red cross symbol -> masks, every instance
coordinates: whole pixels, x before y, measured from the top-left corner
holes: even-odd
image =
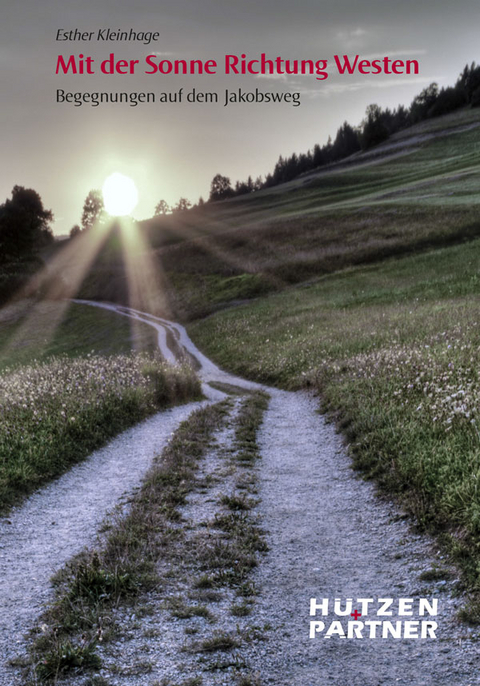
[[[354,613],[351,613],[351,616],[354,617],[355,620],[359,620],[357,619],[362,616],[361,613],[358,612],[358,610],[355,610]]]

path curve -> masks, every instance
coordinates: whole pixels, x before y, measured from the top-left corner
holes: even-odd
[[[357,685],[378,686],[395,683],[411,686],[472,686],[478,682],[474,644],[463,639],[469,632],[454,623],[457,603],[448,588],[441,599],[439,618],[441,640],[395,641],[309,640],[309,598],[410,597],[420,594],[440,595],[440,587],[420,588],[419,573],[437,561],[429,539],[414,535],[392,506],[378,500],[372,485],[359,480],[351,470],[348,457],[334,429],[317,413],[317,402],[309,394],[267,389],[272,398],[261,433],[260,489],[262,520],[268,532],[271,550],[255,575],[261,591],[256,608],[256,623],[273,624],[274,631],[266,630],[266,642],[253,645],[247,657],[265,683],[289,686]],[[122,495],[139,483],[154,453],[159,453],[171,433],[197,404],[191,404],[162,413],[120,435],[112,443],[30,498],[24,506],[12,512],[9,522],[0,523],[0,545],[2,624],[0,647],[4,659],[17,653],[22,642],[21,633],[32,623],[49,594],[48,578],[74,554],[91,542],[103,517]],[[80,304],[105,308],[153,326],[157,330],[159,346],[165,358],[173,363],[176,355],[168,346],[168,331],[199,364],[204,390],[210,401],[224,396],[207,385],[212,380],[252,389],[264,387],[223,372],[197,349],[182,325],[115,304],[75,301]],[[145,436],[144,456],[132,459],[140,436]],[[0,677],[0,686],[16,684],[10,672]],[[82,496],[74,503],[72,496],[83,487]],[[112,468],[118,471],[114,489],[111,477]],[[19,570],[27,572],[21,581]]]
[[[139,486],[155,455],[160,454],[171,435],[193,410],[205,404],[222,399],[226,395],[203,383],[202,388],[207,401],[190,403],[161,412],[122,433],[83,462],[75,466],[62,476],[28,498],[23,505],[12,509],[8,518],[0,519],[0,605],[2,612],[0,626],[0,686],[12,686],[12,674],[1,666],[17,655],[24,645],[24,634],[40,613],[43,605],[53,596],[49,578],[73,556],[94,542],[97,530],[108,512],[124,500]],[[82,304],[94,305],[145,322],[157,330],[159,348],[167,361],[176,365],[177,360],[167,343],[167,331],[175,331],[182,344],[189,339],[183,327],[134,311],[108,304],[78,301]],[[189,346],[205,369],[202,379],[232,380],[200,354],[190,341]]]
[[[378,499],[373,484],[364,482],[353,471],[341,438],[318,412],[318,402],[309,394],[301,392],[292,393],[264,387],[228,374],[220,369],[196,348],[182,325],[120,306],[108,305],[109,309],[170,331],[182,347],[199,362],[202,381],[220,381],[250,388],[264,388],[272,397],[259,438],[262,452],[260,487],[262,522],[269,534],[270,553],[257,571],[255,581],[262,590],[258,600],[257,618],[278,628],[260,648],[251,648],[250,661],[264,682],[284,686],[321,686],[325,684],[357,686],[381,686],[393,683],[408,686],[471,686],[480,682],[476,669],[477,647],[470,639],[474,631],[457,623],[456,614],[463,601],[456,594],[456,581],[423,584],[419,574],[444,563],[431,538],[415,534],[393,504]],[[419,639],[309,640],[309,601],[311,597],[335,599],[360,598],[401,598],[436,598],[439,604],[437,640]],[[393,614],[388,620],[405,620],[410,618]],[[169,353],[166,335],[162,355]],[[336,616],[326,618],[326,626]],[[346,681],[345,664],[350,670]],[[383,619],[372,615],[369,620]]]
[[[112,311],[120,315],[129,317],[145,323],[156,329],[158,333],[158,344],[161,353],[167,361],[177,365],[177,360],[173,351],[169,348],[167,340],[167,331],[173,335],[178,345],[182,348],[198,362],[200,378],[205,382],[213,381],[234,384],[243,388],[256,389],[267,388],[260,384],[240,378],[222,370],[199,350],[190,338],[186,330],[182,325],[163,318],[157,317],[135,309],[119,305],[94,301],[75,299],[75,303],[93,306]]]

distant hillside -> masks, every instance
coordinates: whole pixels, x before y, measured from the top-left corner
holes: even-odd
[[[417,525],[437,535],[443,561],[455,562],[462,571],[460,588],[471,595],[458,617],[471,624],[480,625],[480,316],[480,134],[476,112],[464,111],[405,131],[367,154],[356,156],[336,167],[283,187],[275,204],[273,192],[266,198],[273,218],[254,228],[237,228],[207,240],[213,246],[229,246],[237,258],[241,250],[255,276],[278,286],[277,292],[216,312],[187,326],[189,334],[202,351],[224,369],[247,378],[286,388],[314,389],[324,411],[328,410],[347,440],[354,465],[415,517]],[[182,250],[180,246],[163,250],[162,258],[172,266],[174,250],[180,267]],[[190,275],[190,284],[209,280],[212,276]],[[233,248],[235,239],[249,237],[240,248]],[[303,281],[281,291],[282,285]]]
[[[378,261],[388,257],[469,240],[480,234],[479,204],[480,200],[480,109],[465,108],[452,114],[426,121],[396,134],[383,144],[285,184],[188,211],[151,219],[140,224],[141,232],[153,248],[150,257],[162,278],[162,288],[167,292],[170,305],[168,314],[185,320],[205,315],[229,302],[250,298],[353,265]],[[101,258],[82,288],[82,296],[127,301],[125,270],[110,250],[108,261]]]

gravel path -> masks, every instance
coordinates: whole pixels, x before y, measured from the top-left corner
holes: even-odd
[[[154,456],[162,450],[171,434],[199,403],[190,403],[158,414],[121,434],[104,448],[97,451],[86,461],[74,467],[66,474],[31,496],[24,505],[13,510],[7,519],[0,519],[0,602],[2,609],[2,619],[0,631],[0,655],[1,663],[17,654],[22,645],[25,629],[31,626],[46,600],[51,599],[50,577],[72,557],[94,541],[96,532],[107,513],[118,503],[124,501],[140,483]],[[0,685],[11,686],[9,674],[0,675]]]
[[[236,593],[232,588],[224,587],[215,591],[215,602],[210,602],[203,597],[206,592],[193,587],[200,574],[194,550],[205,550],[224,537],[213,526],[215,515],[226,512],[220,504],[221,495],[235,491],[235,478],[243,468],[232,468],[231,451],[233,440],[232,418],[236,411],[235,407],[229,414],[227,425],[216,432],[215,440],[211,448],[201,460],[196,473],[194,487],[187,495],[185,505],[179,508],[182,522],[176,524],[184,532],[186,541],[173,543],[158,565],[157,572],[161,580],[157,587],[141,598],[140,615],[143,607],[148,609],[140,624],[136,615],[138,608],[125,606],[116,612],[115,619],[120,627],[118,639],[99,648],[103,666],[101,674],[110,686],[122,686],[132,684],[136,686],[150,686],[154,683],[171,686],[196,676],[204,679],[205,664],[199,664],[199,656],[188,649],[193,643],[209,638],[220,631],[230,632],[232,627],[231,605],[236,602]],[[200,606],[208,609],[209,616],[180,617],[171,611],[174,601],[185,607]],[[232,670],[222,670],[221,674],[209,674],[216,686],[232,684]],[[83,677],[67,680],[64,686],[83,686]],[[149,666],[147,670],[141,668],[147,660]],[[235,619],[237,625],[245,618]]]
[[[391,684],[415,686],[467,686],[479,683],[477,643],[469,639],[473,632],[455,622],[455,612],[462,600],[454,598],[456,581],[425,582],[418,579],[421,573],[442,561],[429,538],[415,534],[393,505],[382,501],[375,494],[373,485],[355,477],[340,438],[317,412],[317,402],[306,394],[271,391],[272,399],[261,431],[260,442],[262,447],[260,505],[263,525],[269,533],[270,551],[255,578],[261,590],[257,605],[257,624],[271,623],[274,629],[266,634],[268,640],[246,653],[254,670],[261,675],[262,683],[295,686],[343,685],[356,686],[377,686]],[[323,620],[327,628],[332,620],[347,620],[333,615],[309,617],[310,598],[335,600],[353,599],[353,610],[358,607],[357,598],[373,598],[377,609],[377,598],[407,598],[438,598],[438,617],[418,617],[415,604],[413,617],[379,617],[369,614],[368,620],[408,620],[431,619],[438,623],[437,640],[417,639],[367,639],[309,638],[309,619]]]
[[[270,552],[254,577],[261,591],[251,623],[265,627],[263,641],[254,641],[245,648],[245,658],[264,683],[299,686],[346,685],[377,686],[395,683],[416,686],[467,686],[480,683],[475,662],[477,653],[474,632],[455,623],[454,614],[461,602],[454,598],[456,581],[425,582],[419,579],[421,572],[443,563],[429,538],[414,534],[394,506],[378,499],[371,484],[356,478],[336,430],[317,413],[317,402],[310,395],[268,389],[272,398],[260,436],[262,456],[259,478],[261,502],[258,508],[269,536]],[[0,525],[3,621],[0,633],[0,649],[3,659],[17,652],[25,632],[50,594],[48,579],[66,560],[91,542],[106,512],[138,485],[154,453],[159,453],[171,432],[191,412],[191,404],[163,413],[128,431],[66,475],[32,497]],[[353,610],[358,608],[357,598],[373,598],[377,609],[377,598],[421,598],[439,598],[439,617],[426,617],[438,623],[437,639],[373,639],[309,638],[309,598],[353,600]],[[167,360],[175,355],[168,347],[167,330],[199,363],[203,382],[219,381],[249,388],[261,387],[224,373],[199,352],[182,326],[119,306],[98,304],[125,316],[132,316],[155,326],[159,334],[159,345]],[[0,677],[0,686],[16,684],[7,673]],[[331,615],[322,618],[327,626],[337,617]],[[387,619],[395,622],[397,616],[381,618],[370,614],[369,619]],[[221,396],[205,385],[211,399]],[[425,619],[416,615],[399,619]],[[121,683],[136,685],[135,679]],[[208,674],[202,683],[210,683]]]

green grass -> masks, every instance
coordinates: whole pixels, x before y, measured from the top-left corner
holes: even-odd
[[[320,390],[324,409],[331,411],[350,441],[355,466],[401,500],[423,526],[439,534],[447,549],[463,569],[465,582],[476,598],[480,597],[480,329],[479,306],[480,284],[480,144],[478,136],[479,111],[466,110],[401,132],[381,146],[355,158],[243,201],[245,212],[219,232],[196,243],[204,249],[208,243],[216,262],[204,258],[198,280],[204,279],[210,265],[226,279],[227,271],[218,268],[218,253],[230,256],[229,269],[242,265],[267,283],[273,293],[191,324],[188,330],[197,344],[220,365],[242,376],[291,389],[306,387]],[[181,248],[173,246],[166,251],[173,256]],[[480,613],[471,609],[471,618]]]
[[[157,562],[167,555],[175,555],[171,525],[174,511],[183,503],[185,494],[194,488],[197,463],[211,445],[214,433],[223,423],[226,411],[225,403],[199,409],[182,423],[163,452],[161,459],[157,458],[133,500],[126,516],[119,515],[110,522],[109,530],[98,550],[86,550],[57,575],[57,599],[41,616],[40,624],[44,626],[31,647],[30,676],[36,675],[41,681],[50,681],[57,675],[63,675],[75,668],[77,672],[99,667],[100,662],[96,649],[98,643],[114,636],[115,628],[111,608],[128,605],[140,593],[154,588],[161,580],[157,572]],[[183,618],[195,616],[210,618],[209,610],[200,606],[188,606],[178,603],[173,605],[173,611]],[[88,649],[88,660],[83,660],[86,645]],[[63,658],[68,645],[68,659]]]
[[[402,259],[392,259],[379,265],[351,269],[323,278],[312,284],[295,287],[247,305],[226,310],[190,326],[189,331],[200,346],[218,362],[241,375],[290,388],[301,387],[325,360],[336,360],[391,344],[420,340],[436,333],[443,325],[451,326],[458,316],[474,316],[480,281],[480,241],[469,243]]]
[[[40,680],[46,682],[58,681],[57,678],[73,670],[99,669],[101,663],[100,659],[94,650],[94,642],[89,642],[83,641],[75,645],[68,641],[64,641],[53,649],[45,652],[42,660],[37,667],[37,675]]]
[[[252,611],[252,605],[244,603],[240,604],[235,604],[231,606],[230,611],[232,615],[238,617],[242,617],[249,616]]]
[[[167,299],[164,315],[186,321],[202,317],[229,304],[283,290],[290,285],[354,266],[376,263],[387,258],[471,241],[480,236],[480,174],[479,109],[466,109],[444,117],[419,124],[394,136],[383,145],[285,184],[219,203],[207,204],[200,210],[158,218],[141,223],[141,231],[152,246],[150,257],[161,282],[160,289]],[[98,264],[81,288],[84,297],[125,298],[127,291],[120,251],[112,251],[109,265]]]
[[[196,343],[215,361],[238,374],[288,388],[314,387],[322,394],[324,408],[333,412],[350,441],[355,465],[391,493],[396,494],[424,527],[441,534],[448,548],[464,570],[466,583],[476,594],[480,592],[480,378],[480,328],[479,303],[480,245],[477,241],[367,267],[359,267],[328,276],[308,286],[293,288],[244,306],[226,310],[190,326],[189,331]]]
[[[257,521],[250,513],[228,512],[229,501],[218,516],[205,527],[200,526],[193,537],[190,526],[182,526],[182,509],[187,495],[199,487],[197,467],[207,450],[215,444],[215,434],[227,421],[231,400],[196,411],[181,425],[148,474],[140,490],[133,498],[127,516],[119,514],[113,517],[97,550],[86,551],[71,562],[55,579],[58,589],[57,600],[39,620],[44,629],[32,648],[33,666],[40,675],[45,661],[61,667],[62,674],[75,664],[61,661],[62,651],[67,643],[77,652],[86,641],[94,657],[97,641],[116,637],[111,608],[126,605],[134,599],[141,602],[143,593],[161,585],[168,586],[175,574],[180,582],[181,595],[167,593],[167,608],[175,618],[187,620],[198,616],[212,623],[216,619],[204,603],[220,599],[194,589],[235,587],[240,595],[252,595],[254,589],[247,581],[248,574],[257,564],[258,553],[266,551],[267,547]],[[255,438],[267,403],[266,394],[260,393],[246,397],[234,419],[236,452],[247,443],[253,459],[259,456]],[[214,633],[210,637],[189,647],[193,652],[208,653],[236,648],[237,642],[232,636]],[[236,607],[236,617],[248,615],[245,604]],[[245,472],[245,465],[235,463],[239,470]],[[195,600],[191,605],[186,602],[188,595]],[[188,594],[185,584],[186,580],[192,589]],[[206,529],[208,545],[204,545]]]
[[[158,269],[161,288],[171,302],[167,314],[187,321],[215,312],[213,316],[189,327],[193,338],[216,361],[240,375],[289,388],[313,387],[321,392],[325,408],[334,413],[350,440],[355,464],[405,504],[424,526],[441,533],[453,556],[461,562],[469,588],[480,594],[480,500],[479,385],[480,163],[480,109],[466,109],[407,129],[377,148],[284,185],[163,219],[154,219],[141,225],[153,244],[150,257]],[[126,292],[125,271],[113,246],[82,285],[83,293],[122,298]],[[240,466],[252,466],[257,456],[247,417],[245,430],[238,435],[237,456]],[[248,305],[238,305],[239,301],[256,299]],[[230,303],[238,307],[217,312]],[[209,573],[200,581],[212,583]]]
[[[155,333],[151,327],[138,322],[133,327],[129,319],[98,308],[66,302],[22,300],[0,310],[0,450],[2,457],[0,468],[0,498],[4,511],[20,498],[63,472],[118,433],[162,408],[200,397],[200,386],[192,370],[186,367],[174,370],[162,364],[158,356],[130,352],[134,350],[149,351],[156,349]]]
[[[172,616],[182,619],[188,619],[194,617],[201,617],[212,620],[212,615],[209,609],[204,605],[186,605],[182,599],[176,598],[171,603],[171,610]]]
[[[159,358],[142,353],[106,357],[95,355],[72,359],[65,357],[51,358],[45,362],[22,366],[0,376],[0,452],[2,459],[0,466],[0,501],[4,510],[21,497],[62,473],[121,431],[162,408],[201,397],[200,382],[190,367],[170,367]]]
[[[451,570],[446,569],[436,566],[435,566],[430,569],[425,571],[420,574],[419,579],[423,581],[433,582],[452,579],[453,574],[452,574]]]
[[[204,653],[210,653],[218,651],[228,651],[240,646],[239,642],[237,638],[228,634],[219,632],[210,637],[192,645],[190,648],[191,652]]]
[[[53,356],[65,355],[72,358],[91,353],[104,355],[126,353],[133,349],[141,351],[153,352],[156,348],[156,335],[154,330],[144,323],[132,321],[115,313],[89,306],[53,301],[41,301],[23,300],[0,310],[0,370],[10,367],[47,359]]]

